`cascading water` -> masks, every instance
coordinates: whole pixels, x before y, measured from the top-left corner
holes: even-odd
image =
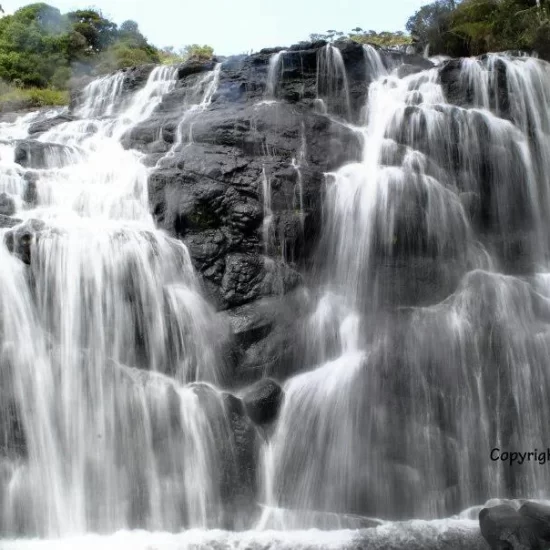
[[[124,80],[124,73],[118,72],[112,75],[109,75],[93,81],[89,84],[86,90],[86,94],[81,106],[78,110],[77,114],[82,117],[89,118],[96,116],[108,116],[113,114],[119,106],[120,100],[122,96]]]
[[[233,467],[230,443],[223,453],[215,440],[228,439],[229,422],[224,397],[210,386],[184,386],[194,381],[221,382],[224,375],[218,348],[226,336],[225,329],[201,296],[186,247],[157,231],[148,210],[147,171],[136,152],[123,150],[118,138],[134,124],[145,117],[174,84],[175,70],[160,68],[153,71],[147,83],[114,118],[99,120],[90,117],[114,113],[121,100],[121,83],[118,75],[93,82],[84,92],[80,115],[88,118],[59,125],[41,136],[39,143],[45,144],[44,162],[31,170],[37,190],[34,204],[20,202],[19,217],[28,222],[3,235],[0,250],[3,266],[1,291],[2,378],[8,377],[25,435],[25,453],[3,464],[0,476],[0,531],[8,535],[62,535],[91,531],[108,532],[125,527],[140,526],[152,529],[177,529],[182,526],[218,526],[224,523],[220,479]],[[2,150],[4,178],[20,178],[19,184],[5,187],[7,191],[22,195],[23,168],[13,163],[13,141]],[[28,270],[6,250],[4,240],[29,266]],[[213,90],[208,88],[202,101],[207,101]],[[2,137],[10,135],[11,127],[5,126]],[[29,125],[25,118],[14,125]]]
[[[317,100],[321,102],[324,108],[329,113],[338,115],[344,118],[349,119],[351,115],[351,111],[349,87],[346,70],[343,58],[340,50],[331,44],[327,44],[326,46],[318,51],[317,60]]]
[[[370,85],[363,136],[363,158],[329,175],[322,252],[324,295],[305,329],[304,365],[321,365],[286,382],[286,400],[266,458],[269,506],[291,508],[308,524],[308,510],[369,514],[384,517],[439,517],[483,501],[489,495],[548,497],[549,473],[534,462],[519,469],[496,465],[488,458],[492,448],[533,450],[549,439],[547,414],[541,406],[550,387],[547,291],[529,280],[499,273],[545,271],[548,261],[548,190],[546,175],[550,171],[549,65],[536,59],[495,55],[462,61],[460,83],[474,106],[465,109],[446,101],[438,68],[400,78],[389,74],[369,49],[368,64],[379,68],[378,78]],[[442,288],[442,294],[440,303],[434,290]]]
[[[544,175],[550,172],[550,65],[536,59],[497,55],[460,61],[458,85],[465,101],[451,101],[444,81],[447,64],[399,77],[394,61],[367,44],[362,50],[369,86],[368,101],[354,121],[345,61],[338,46],[328,45],[317,51],[316,103],[327,116],[316,115],[315,124],[330,123],[357,133],[363,142],[361,158],[327,174],[322,234],[312,295],[317,301],[296,335],[301,344],[298,373],[284,383],[285,396],[275,425],[260,429],[262,462],[255,498],[240,488],[254,476],[236,443],[247,438],[241,401],[223,391],[229,375],[222,357],[229,330],[226,322],[202,297],[186,246],[156,229],[148,205],[148,170],[140,153],[122,147],[125,135],[150,117],[166,95],[177,91],[178,68],[157,67],[140,90],[128,95],[122,72],[97,80],[84,90],[76,120],[55,126],[35,140],[27,140],[35,114],[0,126],[0,192],[13,199],[20,224],[0,231],[0,546],[12,549],[32,547],[42,542],[6,541],[5,537],[65,537],[49,547],[245,547],[271,544],[279,548],[389,546],[392,540],[423,541],[427,548],[451,527],[470,538],[478,529],[469,510],[452,521],[396,524],[371,518],[442,518],[495,496],[546,497],[550,475],[535,462],[518,469],[489,462],[491,447],[531,450],[546,443],[550,418],[545,406],[550,384],[546,361],[550,351],[550,286],[548,282],[550,193]],[[289,171],[297,186],[286,198],[304,225],[304,167],[310,162],[308,126],[301,124],[292,163],[254,166],[263,225],[259,227],[267,262],[273,262],[272,224],[280,196],[271,201]],[[192,141],[193,126],[210,107],[222,77],[221,64],[193,76],[181,94],[181,118],[173,123],[173,145],[154,167],[169,166]],[[264,99],[276,99],[284,52],[272,56]],[[282,144],[261,141],[262,126],[254,119],[253,137],[267,157]],[[280,533],[314,527],[337,531],[319,536],[314,531]],[[256,526],[257,532],[223,533],[219,528],[240,529]],[[262,332],[265,327],[253,320],[251,332]],[[368,532],[348,530],[376,525]]]
[[[271,183],[264,166],[262,169],[262,186],[263,208],[264,219],[262,232],[264,248],[266,255],[269,253],[271,242],[271,236],[273,218],[273,214],[271,205],[272,201],[272,196]]]
[[[298,209],[299,213],[300,223],[302,231],[304,230],[304,195],[303,174],[303,170],[307,161],[306,160],[306,151],[307,145],[304,126],[302,123],[301,132],[301,146],[297,158],[292,158],[292,165],[296,172],[297,176],[297,188],[295,191],[295,202],[294,206]]]
[[[217,63],[213,71],[206,72],[186,94],[184,100],[184,104],[183,115],[176,129],[176,134],[174,142],[172,146],[164,158],[158,163],[162,163],[166,159],[171,159],[175,156],[175,152],[179,150],[184,144],[192,142],[192,130],[194,117],[198,115],[203,111],[208,108],[216,91],[219,81],[221,69],[221,63]]]
[[[266,87],[265,98],[267,100],[275,100],[277,93],[277,87],[284,69],[284,55],[286,54],[286,50],[282,50],[270,56]]]

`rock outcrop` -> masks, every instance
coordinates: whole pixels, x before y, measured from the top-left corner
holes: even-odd
[[[482,509],[479,514],[480,529],[483,536],[489,544],[492,550],[542,550],[549,547],[550,541],[550,507],[539,503],[527,501],[518,508],[511,503],[506,503]]]
[[[125,146],[145,153],[145,163],[153,168],[149,181],[149,196],[151,211],[159,227],[185,242],[208,295],[220,310],[226,310],[233,324],[242,326],[251,311],[266,311],[261,330],[239,330],[230,358],[236,365],[235,383],[256,380],[263,376],[291,372],[302,367],[292,364],[296,356],[296,327],[289,331],[292,322],[274,323],[269,320],[274,315],[260,305],[271,298],[280,303],[274,308],[280,311],[299,287],[316,251],[320,230],[325,174],[361,157],[362,135],[336,113],[323,113],[318,100],[318,58],[326,43],[300,43],[286,51],[272,90],[268,88],[270,61],[277,49],[265,50],[251,56],[232,57],[221,63],[216,91],[208,105],[198,105],[206,73],[215,69],[216,62],[201,64],[195,62],[180,66],[176,88],[166,96],[150,118],[133,127],[122,140]],[[362,45],[342,41],[339,45],[349,82],[350,121],[358,118],[366,100],[368,87],[372,79]],[[389,68],[406,58],[410,72],[433,66],[421,57],[394,52],[385,56]]]
[[[244,407],[248,415],[256,425],[261,425],[270,424],[276,419],[284,397],[284,393],[280,385],[274,380],[268,378],[264,378],[249,388],[243,398]]]

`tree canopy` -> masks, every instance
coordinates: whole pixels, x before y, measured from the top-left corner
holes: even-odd
[[[407,21],[407,28],[415,42],[429,46],[431,54],[445,54],[453,56],[470,55],[478,55],[492,51],[514,50],[537,51],[543,58],[550,59],[550,37],[549,6],[548,0],[464,0],[460,1],[450,0],[438,0],[421,8]]]
[[[536,51],[542,58],[550,60],[550,0],[435,0],[424,5],[409,18],[406,24],[407,33],[399,31],[395,32],[367,30],[357,26],[347,33],[331,29],[325,32],[310,35],[311,41],[322,40],[331,42],[346,38],[361,43],[369,43],[383,47],[394,48],[410,44],[415,45],[418,52],[428,47],[430,55],[446,54],[454,57],[479,55],[492,51],[517,50],[532,52]]]
[[[379,32],[372,30],[366,31],[359,27],[356,27],[347,33],[341,31],[329,30],[324,33],[310,34],[310,41],[324,40],[330,42],[343,39],[350,39],[356,42],[365,44],[369,43],[384,47],[396,47],[409,44],[412,42],[411,38],[402,31],[392,32],[387,31]]]
[[[179,56],[169,56],[152,45],[140,31],[138,23],[132,20],[125,21],[119,26],[97,9],[80,9],[63,14],[56,8],[42,2],[26,5],[12,14],[0,18],[0,79],[17,87],[29,87],[66,89],[71,75],[98,74],[130,66],[165,61],[177,61],[189,57],[208,60],[213,54],[213,49],[209,46],[192,45],[183,50]]]

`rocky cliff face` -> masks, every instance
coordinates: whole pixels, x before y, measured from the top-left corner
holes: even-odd
[[[272,70],[273,85],[270,90],[270,62],[278,50],[264,50],[255,55],[230,58],[221,63],[216,91],[209,105],[199,113],[184,114],[188,100],[196,91],[207,71],[213,71],[217,63],[184,65],[179,69],[177,86],[164,99],[152,116],[132,129],[124,138],[125,146],[144,152],[146,165],[155,166],[149,181],[150,206],[159,227],[185,242],[209,296],[221,311],[228,315],[235,333],[235,346],[227,355],[235,370],[230,382],[237,385],[271,374],[281,375],[296,370],[296,325],[301,311],[308,308],[308,300],[299,290],[310,272],[320,233],[325,175],[346,163],[361,159],[362,135],[350,123],[360,120],[371,78],[362,46],[351,43],[339,44],[348,79],[350,110],[344,117],[338,116],[339,105],[334,101],[332,114],[319,100],[318,57],[324,43],[294,45],[284,56],[284,61]],[[419,56],[387,53],[387,66],[406,60],[408,70],[414,72],[432,65]],[[134,85],[145,80],[140,73],[124,79]]]

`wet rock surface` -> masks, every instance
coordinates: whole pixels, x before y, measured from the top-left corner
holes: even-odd
[[[72,121],[77,118],[68,113],[61,113],[61,114],[51,117],[45,119],[32,124],[31,125],[28,130],[29,135],[40,134],[50,130],[55,127],[61,124]]]
[[[70,147],[55,143],[48,143],[29,139],[27,140],[21,140],[17,145],[15,152],[14,161],[24,167],[33,169],[56,168],[60,168],[72,162],[73,155],[77,152],[75,148]]]
[[[33,245],[39,237],[41,231],[47,227],[44,221],[32,219],[27,221],[23,224],[17,225],[5,233],[4,237],[4,241],[9,251],[20,258],[23,263],[30,265],[31,259],[31,253]]]
[[[518,508],[518,501],[513,501],[509,503],[499,504],[493,507],[483,508],[479,514],[479,522],[482,535],[489,544],[492,550],[542,550],[550,546],[550,506],[534,502],[527,501]]]
[[[265,378],[256,383],[247,390],[243,398],[244,407],[248,416],[252,419],[255,424],[260,425],[268,424],[274,421],[278,415],[281,404],[284,397],[284,393],[280,385],[274,379]]]
[[[281,298],[302,284],[302,274],[312,262],[321,230],[321,216],[325,174],[362,157],[362,136],[345,119],[320,113],[317,97],[318,52],[326,45],[322,43],[300,43],[286,51],[273,90],[268,89],[269,63],[277,49],[265,50],[251,56],[235,56],[222,62],[216,91],[208,108],[182,115],[205,73],[214,69],[215,63],[190,63],[179,68],[178,81],[173,91],[166,96],[150,118],[131,129],[123,139],[125,146],[146,153],[145,163],[153,168],[149,181],[149,196],[151,211],[159,227],[184,241],[202,278],[206,293],[219,309],[228,311],[232,319],[237,317],[242,307],[272,297]],[[255,333],[261,338],[253,343],[250,336],[243,349],[241,336],[236,335],[237,345],[233,353],[242,368],[236,374],[236,379],[252,381],[266,372],[289,371],[294,344],[287,334],[287,322]],[[356,119],[365,103],[368,86],[372,79],[361,45],[344,42],[339,45],[349,79],[350,117]],[[408,61],[411,72],[432,65],[420,56],[409,56]],[[403,54],[392,53],[386,58],[389,68],[401,61]]]
[[[0,216],[11,216],[15,213],[16,209],[15,202],[13,198],[6,193],[0,193]]]

